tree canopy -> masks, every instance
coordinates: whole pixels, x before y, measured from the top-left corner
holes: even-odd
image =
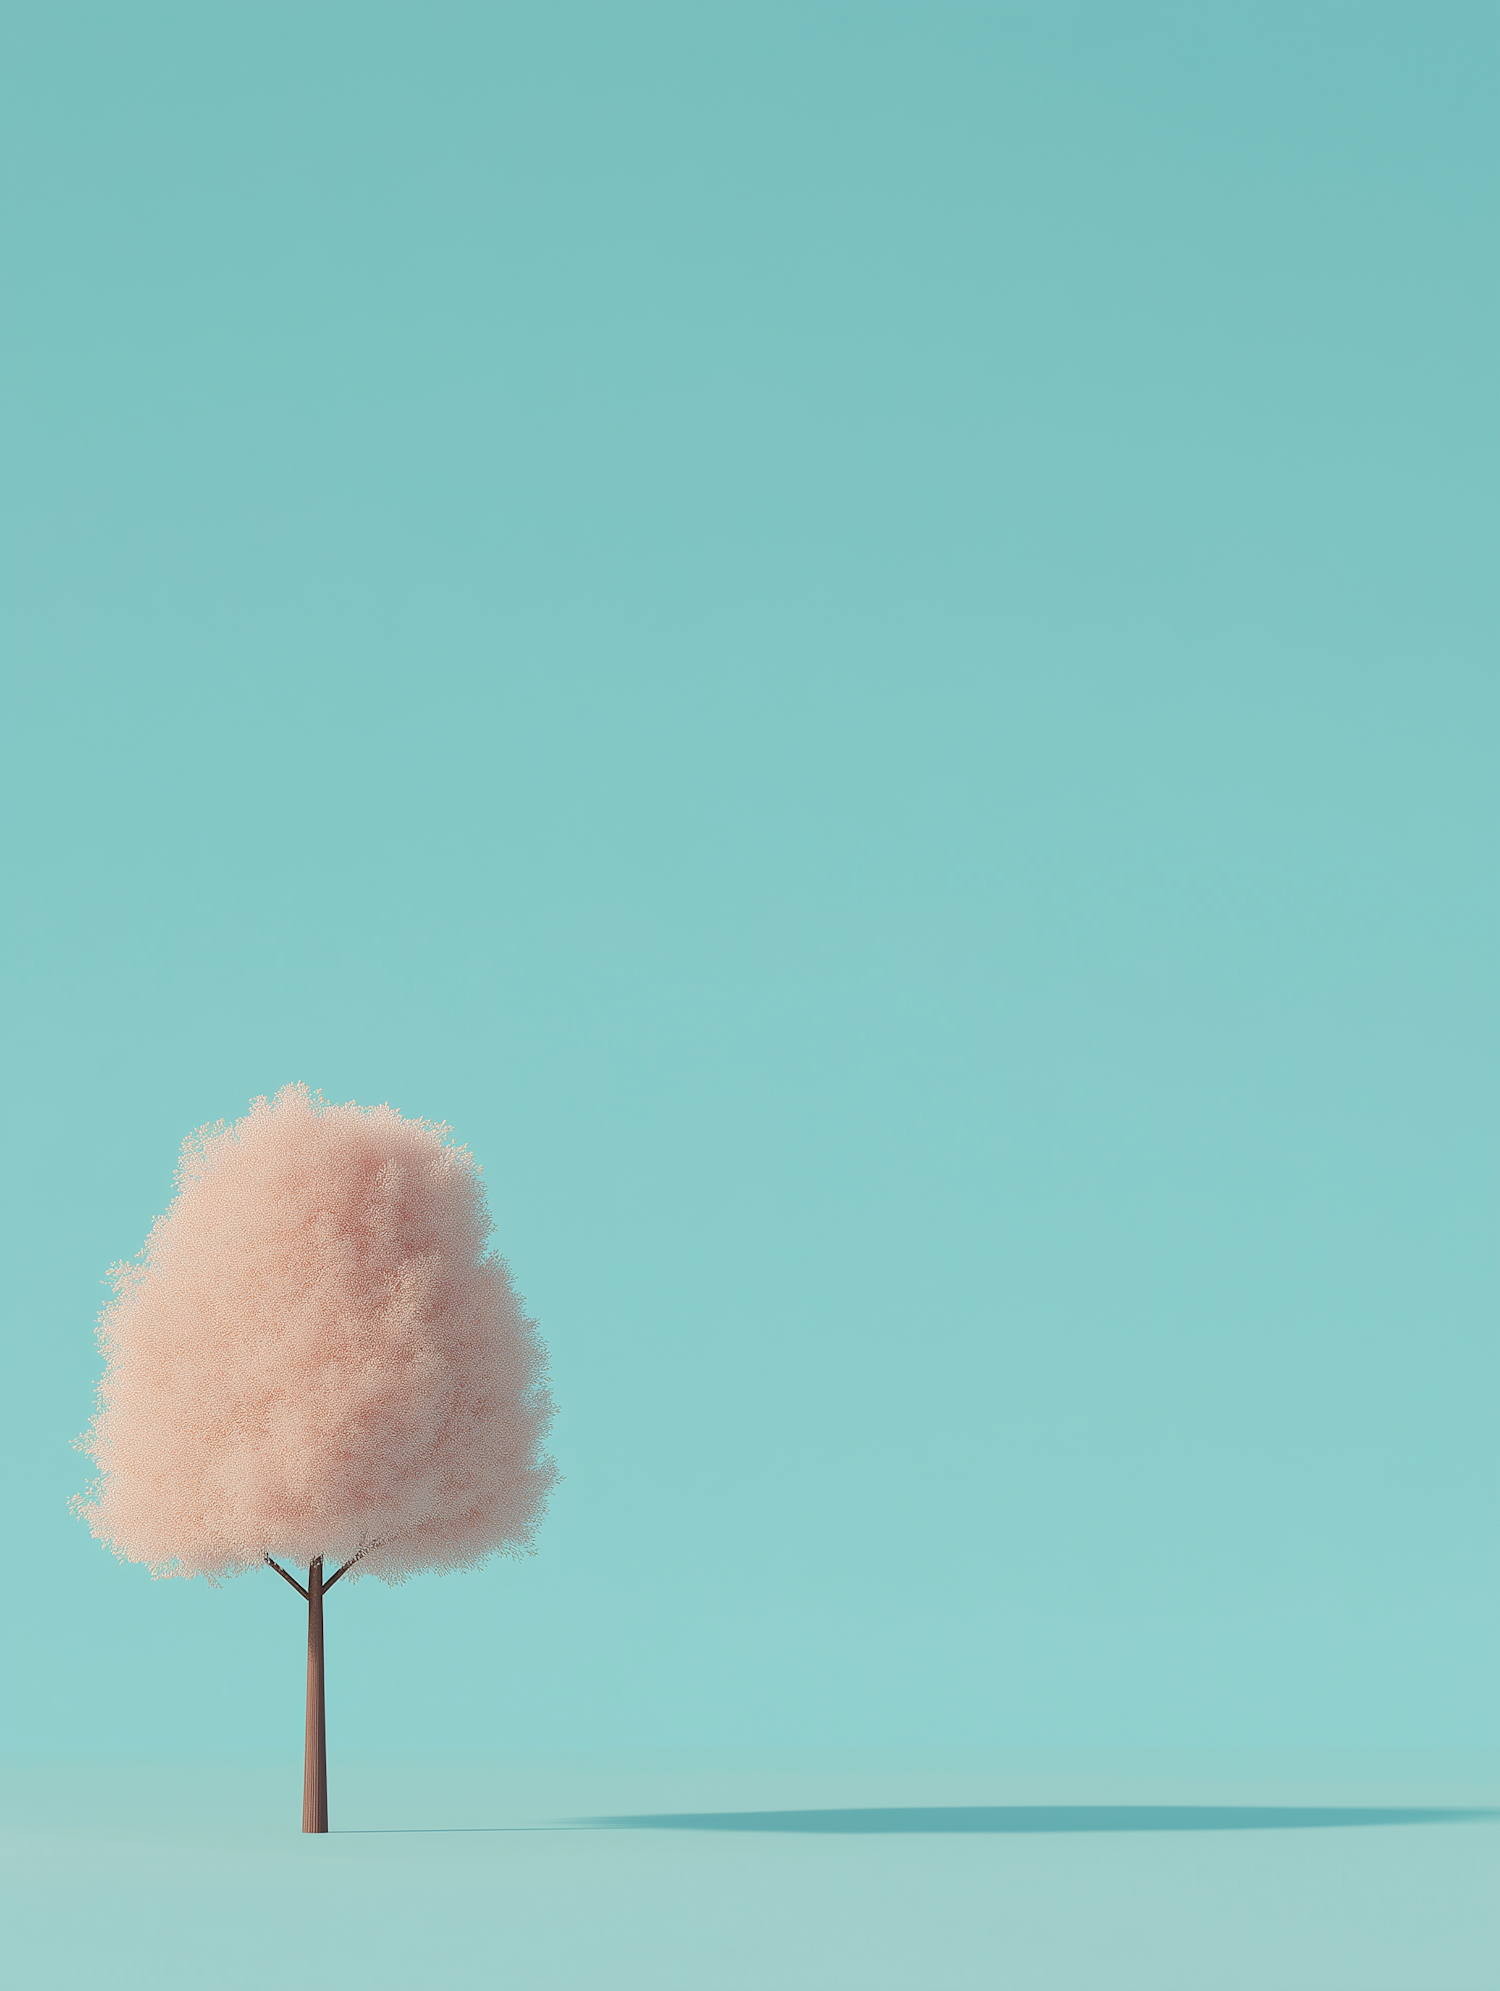
[[[495,1554],[528,1553],[556,1472],[541,1448],[552,1418],[544,1348],[501,1259],[489,1251],[492,1228],[479,1166],[443,1125],[405,1118],[388,1106],[332,1105],[300,1084],[255,1101],[244,1119],[204,1127],[184,1141],[173,1200],[136,1260],[111,1267],[114,1297],[99,1318],[105,1366],[95,1418],[81,1442],[99,1475],[75,1506],[101,1541],[160,1575],[228,1577],[278,1556],[293,1563],[360,1558],[349,1573],[399,1581],[418,1571],[470,1567]]]

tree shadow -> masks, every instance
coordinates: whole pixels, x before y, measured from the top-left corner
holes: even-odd
[[[837,1834],[1051,1834],[1195,1832],[1341,1828],[1449,1823],[1500,1818],[1500,1810],[1453,1807],[1389,1807],[1113,1805],[1068,1805],[1064,1806],[1009,1806],[909,1807],[635,1815],[575,1820],[575,1827],[609,1830]]]

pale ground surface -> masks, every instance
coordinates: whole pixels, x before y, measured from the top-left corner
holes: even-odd
[[[299,1759],[244,1756],[6,1758],[3,1783],[5,1983],[31,1990],[281,1987],[514,1986],[519,1991],[886,1991],[1001,1986],[1036,1991],[1492,1991],[1500,1981],[1500,1826],[1495,1817],[1396,1822],[1379,1814],[1412,1807],[1486,1808],[1500,1800],[1500,1765],[1492,1758],[804,1755],[335,1756],[331,1766],[333,1833],[320,1842],[300,1835]],[[780,1814],[768,1820],[620,1826],[576,1821],[751,1812]],[[1362,1822],[1314,1823],[1301,1809],[1352,1807]],[[1259,1805],[1289,1813],[1268,1826],[1245,1812]]]

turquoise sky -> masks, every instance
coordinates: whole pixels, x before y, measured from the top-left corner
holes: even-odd
[[[710,5],[46,4],[0,20],[6,705],[6,1684],[1,1740],[18,1747],[296,1747],[303,1686],[296,1600],[270,1575],[214,1592],[116,1566],[71,1517],[105,1266],[141,1246],[186,1131],[290,1080],[450,1122],[485,1164],[503,1246],[554,1350],[561,1486],[535,1562],[393,1590],[346,1585],[328,1607],[332,1746],[1463,1744],[1497,1739],[1495,495],[1495,9],[1452,5]]]

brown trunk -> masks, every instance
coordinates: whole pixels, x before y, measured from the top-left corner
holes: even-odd
[[[327,1833],[328,1823],[323,1620],[323,1565],[320,1557],[311,1563],[308,1575],[308,1659],[304,1765],[304,1794],[302,1829],[304,1833]]]

